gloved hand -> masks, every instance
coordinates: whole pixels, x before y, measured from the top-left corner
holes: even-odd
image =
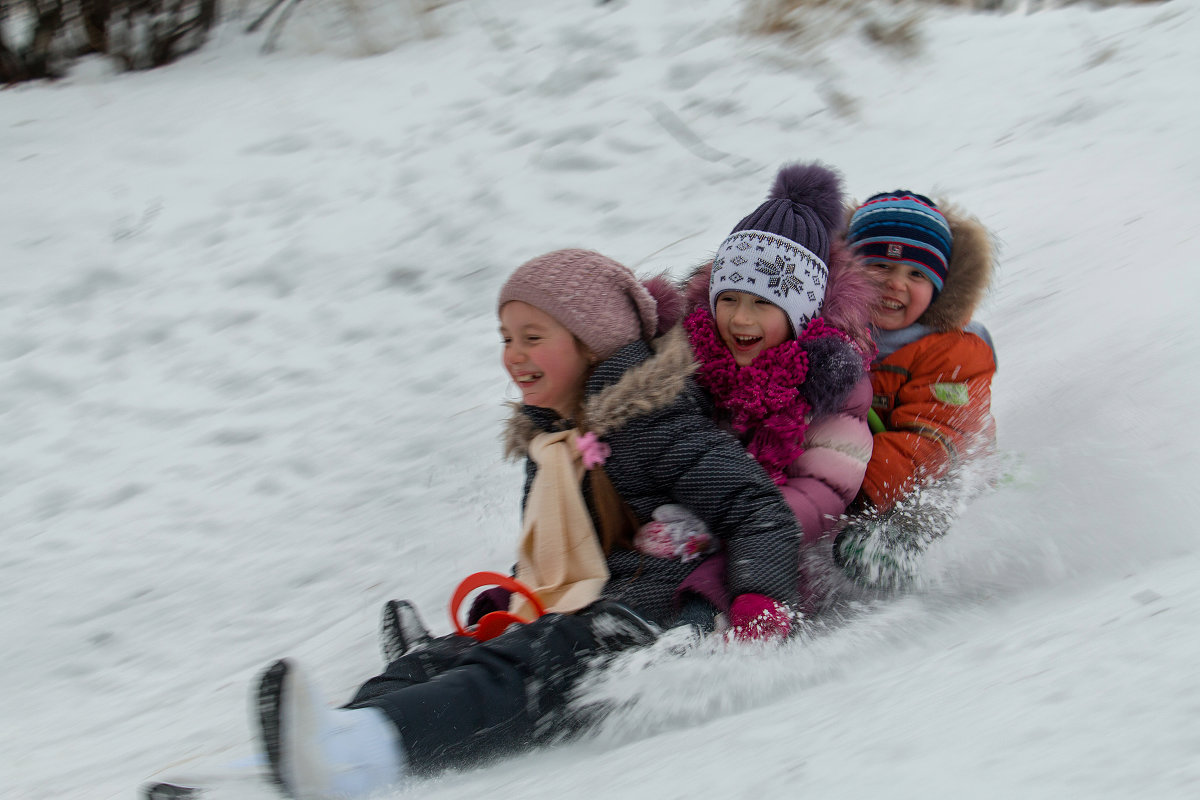
[[[922,555],[931,543],[945,533],[952,521],[950,514],[935,505],[914,503],[897,507],[882,515],[870,514],[849,520],[835,538],[833,549],[833,560],[851,579],[865,586],[880,590],[897,589],[911,583],[920,573]]]
[[[683,506],[668,504],[655,508],[652,514],[652,521],[642,526],[634,536],[634,548],[645,554],[664,559],[677,558],[685,563],[715,551],[718,546],[717,540],[711,535],[703,521]]]
[[[734,599],[729,612],[730,627],[728,633],[736,641],[776,642],[784,640],[791,631],[791,615],[786,607],[769,597],[761,594],[748,593],[740,595]]]
[[[497,586],[480,592],[474,599],[467,615],[467,625],[476,625],[486,614],[496,611],[508,611],[511,594],[509,590]]]
[[[877,590],[899,588],[914,577],[916,565],[906,549],[896,547],[885,538],[883,525],[877,521],[858,520],[846,525],[836,536],[833,547],[833,559],[847,577],[860,585]]]

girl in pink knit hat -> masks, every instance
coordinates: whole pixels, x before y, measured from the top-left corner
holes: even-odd
[[[525,459],[526,479],[517,575],[551,612],[483,642],[465,636],[413,637],[382,674],[366,682],[344,708],[330,709],[291,660],[277,661],[259,679],[255,706],[259,730],[273,779],[289,796],[306,799],[363,797],[404,781],[406,776],[464,767],[583,729],[589,721],[567,703],[583,672],[617,652],[654,641],[662,627],[678,624],[686,615],[678,600],[678,587],[707,560],[703,552],[689,558],[659,557],[638,550],[633,540],[664,506],[683,509],[703,526],[728,557],[721,570],[735,610],[741,600],[751,612],[731,620],[741,635],[785,634],[798,599],[796,581],[801,530],[773,481],[710,416],[706,399],[691,377],[694,366],[686,335],[677,324],[680,296],[663,281],[643,286],[626,267],[593,251],[563,250],[540,256],[519,267],[503,286],[497,303],[504,367],[522,394],[505,431],[508,454]],[[525,612],[519,599],[508,610]]]

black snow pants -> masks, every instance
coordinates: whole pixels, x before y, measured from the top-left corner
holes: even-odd
[[[585,714],[568,709],[571,690],[600,653],[586,618],[576,615],[548,614],[526,625],[515,625],[496,638],[480,644],[467,637],[450,636],[437,639],[389,664],[384,673],[366,682],[347,706],[351,708],[374,707],[382,710],[398,728],[410,769],[417,774],[430,774],[449,767],[465,767],[562,737],[586,725]]]

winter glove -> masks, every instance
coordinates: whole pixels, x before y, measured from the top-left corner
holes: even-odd
[[[917,574],[916,552],[888,543],[883,523],[859,521],[847,525],[836,537],[833,547],[833,559],[848,578],[865,587],[879,590],[896,589],[908,584]]]
[[[709,532],[704,522],[681,505],[668,504],[657,507],[652,514],[652,521],[642,526],[635,535],[634,542],[635,549],[647,555],[665,559],[677,558],[686,563],[717,550],[717,541]]]
[[[912,502],[880,515],[871,514],[849,521],[837,535],[833,547],[833,559],[846,575],[859,584],[876,590],[895,590],[910,584],[920,575],[921,557],[930,544],[945,533],[952,521],[949,512],[926,503]]]
[[[494,587],[480,592],[473,601],[467,615],[467,626],[474,626],[487,614],[496,611],[508,611],[511,592],[501,587]]]
[[[783,641],[791,631],[791,616],[786,607],[771,598],[760,594],[748,593],[740,595],[734,599],[729,612],[729,633],[734,640],[745,642],[749,641],[770,642]]]

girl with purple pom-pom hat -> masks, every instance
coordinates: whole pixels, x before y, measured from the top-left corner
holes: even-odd
[[[852,256],[840,235],[844,212],[840,177],[831,169],[816,163],[783,166],[766,200],[737,224],[718,249],[712,261],[696,270],[685,283],[685,325],[699,368],[695,377],[711,397],[718,421],[737,436],[780,489],[803,530],[802,549],[824,541],[859,490],[872,451],[867,417],[872,397],[868,368],[874,349],[870,334],[870,313],[876,289],[861,261]],[[789,620],[770,598],[728,597],[723,588],[720,556],[707,560],[680,589],[682,604],[705,602],[725,611],[737,638],[771,638],[788,634]],[[812,581],[798,575],[802,597],[812,598]]]

